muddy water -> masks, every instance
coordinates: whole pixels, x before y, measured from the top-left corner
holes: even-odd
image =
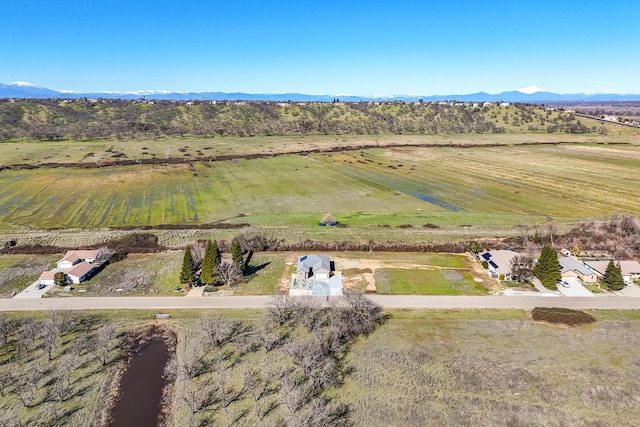
[[[111,415],[110,427],[156,427],[161,413],[161,405],[163,389],[167,382],[162,377],[164,368],[169,358],[169,351],[164,338],[155,336],[141,346],[133,358],[129,366],[121,379],[119,396]]]

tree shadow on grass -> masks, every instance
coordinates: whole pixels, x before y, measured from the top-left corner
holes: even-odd
[[[262,264],[256,265],[249,265],[245,266],[245,276],[249,277],[254,275],[259,271],[263,269],[268,266],[271,262],[267,262]]]

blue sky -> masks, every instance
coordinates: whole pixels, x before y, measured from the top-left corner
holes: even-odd
[[[265,1],[235,0],[179,1],[157,0],[8,0],[0,2],[0,82],[26,81],[56,90],[95,91],[133,91],[137,90],[208,91],[263,93],[355,94],[360,95],[404,94],[464,94],[482,91],[493,93],[533,86],[557,93],[599,92],[640,93],[640,1],[634,0],[532,0],[488,1],[454,0],[392,1],[277,0]]]

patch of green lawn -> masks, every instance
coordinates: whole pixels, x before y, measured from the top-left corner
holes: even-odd
[[[486,294],[487,290],[479,283],[475,282],[472,275],[468,271],[450,270],[399,269],[378,269],[375,274],[377,292],[381,294],[406,295],[479,295]]]
[[[284,254],[268,254],[256,253],[252,258],[250,263],[246,269],[246,273],[245,282],[235,289],[234,294],[239,295],[273,295],[276,290],[276,286],[283,273],[285,266]]]

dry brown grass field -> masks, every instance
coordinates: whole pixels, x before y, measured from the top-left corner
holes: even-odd
[[[640,342],[637,312],[590,311],[599,321],[589,326],[571,328],[535,323],[521,310],[448,311],[436,310],[399,310],[387,312],[387,320],[363,335],[362,329],[342,345],[325,341],[339,323],[348,321],[309,306],[278,327],[277,319],[287,319],[255,311],[173,311],[164,326],[178,332],[177,357],[167,375],[178,375],[174,394],[168,409],[174,426],[184,426],[205,423],[244,425],[269,425],[309,418],[331,420],[330,425],[379,426],[538,425],[634,426],[639,418],[640,369],[636,350]],[[0,341],[0,420],[9,425],[44,422],[48,425],[84,426],[95,422],[113,384],[115,368],[120,369],[128,334],[154,316],[154,312],[143,311],[63,312],[0,315],[0,323],[10,326],[7,341]],[[324,347],[328,355],[317,352]],[[46,362],[51,348],[51,362]]]

